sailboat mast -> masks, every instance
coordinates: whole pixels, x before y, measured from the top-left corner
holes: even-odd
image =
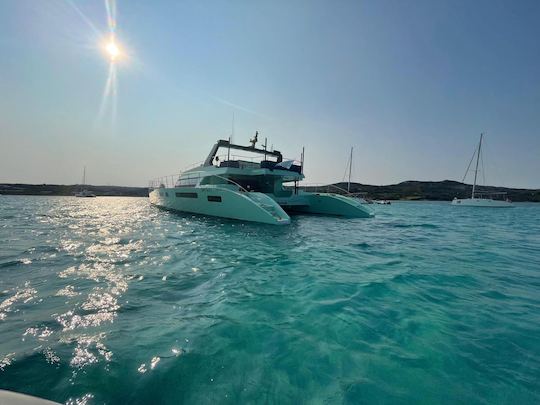
[[[232,118],[232,126],[231,137],[229,138],[229,142],[233,141],[234,140],[235,130],[235,115],[233,111]]]
[[[83,185],[85,185],[86,173],[85,175],[86,171],[86,166],[84,166],[83,171]]]
[[[349,163],[349,168],[348,183],[347,192],[350,192],[351,174],[352,170],[352,165],[353,151],[353,147],[351,147]]]
[[[480,153],[481,153],[481,149],[482,143],[483,133],[481,133],[478,149],[477,153],[477,157],[475,173],[474,181],[472,191],[472,197],[470,198],[474,199],[475,191],[476,186],[478,169]]]

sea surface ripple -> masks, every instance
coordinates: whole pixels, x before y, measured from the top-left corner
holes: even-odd
[[[374,219],[351,219],[311,216],[295,216],[290,226],[278,227],[171,213],[150,206],[147,199],[102,197],[95,198],[0,196],[0,387],[70,404],[117,403],[342,403],[527,404],[540,403],[540,205],[524,204],[505,210],[453,207],[446,203],[406,202],[377,207]]]

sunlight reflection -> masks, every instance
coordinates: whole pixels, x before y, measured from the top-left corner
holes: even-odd
[[[106,331],[117,318],[122,305],[121,297],[128,289],[128,281],[136,279],[140,275],[126,274],[126,266],[143,248],[141,240],[131,238],[133,227],[139,225],[139,216],[135,214],[126,215],[126,206],[131,202],[121,198],[106,198],[83,202],[74,199],[69,210],[62,209],[49,216],[47,220],[54,223],[60,223],[68,218],[76,227],[70,228],[58,242],[59,250],[77,258],[77,263],[63,268],[57,274],[59,280],[65,280],[55,294],[69,299],[65,303],[70,306],[62,312],[53,315],[60,329],[61,341],[69,345],[74,345],[70,363],[74,369],[79,370],[102,361],[109,362],[114,354],[104,344],[107,335]],[[46,330],[35,328],[28,331],[27,336],[33,336],[38,339]]]
[[[62,265],[55,269],[56,279],[46,279],[50,290],[45,289],[44,282],[36,285],[28,281],[0,291],[0,322],[18,322],[18,318],[25,319],[24,327],[20,332],[20,343],[29,351],[35,352],[45,362],[50,365],[65,364],[72,368],[73,376],[102,364],[106,367],[114,359],[114,353],[108,345],[109,334],[122,312],[122,307],[127,303],[126,295],[131,283],[147,280],[141,273],[132,273],[128,264],[140,269],[141,265],[162,264],[162,254],[154,256],[144,253],[149,247],[141,238],[141,219],[147,216],[147,205],[139,200],[110,197],[87,200],[66,197],[62,201],[51,198],[47,213],[40,216],[44,229],[57,229],[58,233],[53,236],[44,236],[43,245],[50,247],[41,252],[39,257],[35,246],[25,253],[25,258],[18,261],[19,266],[33,266],[44,259],[54,260],[63,257]],[[44,297],[51,309],[45,322],[39,322],[30,316],[26,322],[26,312],[33,308],[43,308],[41,301]],[[7,351],[0,353],[0,369],[10,367],[17,359]],[[160,366],[160,355],[146,361],[149,371]],[[53,250],[57,258],[51,259]]]

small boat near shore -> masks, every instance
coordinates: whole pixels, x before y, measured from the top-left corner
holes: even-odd
[[[506,196],[506,192],[477,192],[477,180],[479,168],[479,164],[481,153],[483,137],[483,132],[480,136],[479,144],[472,157],[463,179],[464,182],[473,159],[476,155],[476,166],[474,172],[474,180],[472,189],[471,198],[462,198],[462,199],[455,197],[450,204],[457,206],[482,207],[501,208],[509,208],[514,207],[512,203]]]
[[[266,142],[262,149],[256,147],[258,133],[248,146],[234,144],[227,140],[219,140],[212,148],[204,163],[175,176],[169,176],[151,181],[149,189],[150,204],[167,209],[198,214],[278,225],[290,224],[290,213],[328,215],[361,218],[367,218],[375,216],[371,210],[361,204],[357,199],[334,193],[309,192],[300,189],[299,182],[304,179],[303,169],[304,151],[300,162],[293,160],[284,160],[280,151],[267,149]],[[249,153],[253,156],[248,160],[244,157],[238,158],[230,155],[238,152]],[[224,151],[225,155],[219,155],[219,151]]]
[[[86,189],[76,192],[74,196],[77,197],[94,198],[96,197],[96,195],[88,190]]]

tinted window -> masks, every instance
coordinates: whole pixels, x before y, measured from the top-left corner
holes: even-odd
[[[197,193],[181,192],[176,192],[176,197],[183,198],[198,198],[198,197]]]

